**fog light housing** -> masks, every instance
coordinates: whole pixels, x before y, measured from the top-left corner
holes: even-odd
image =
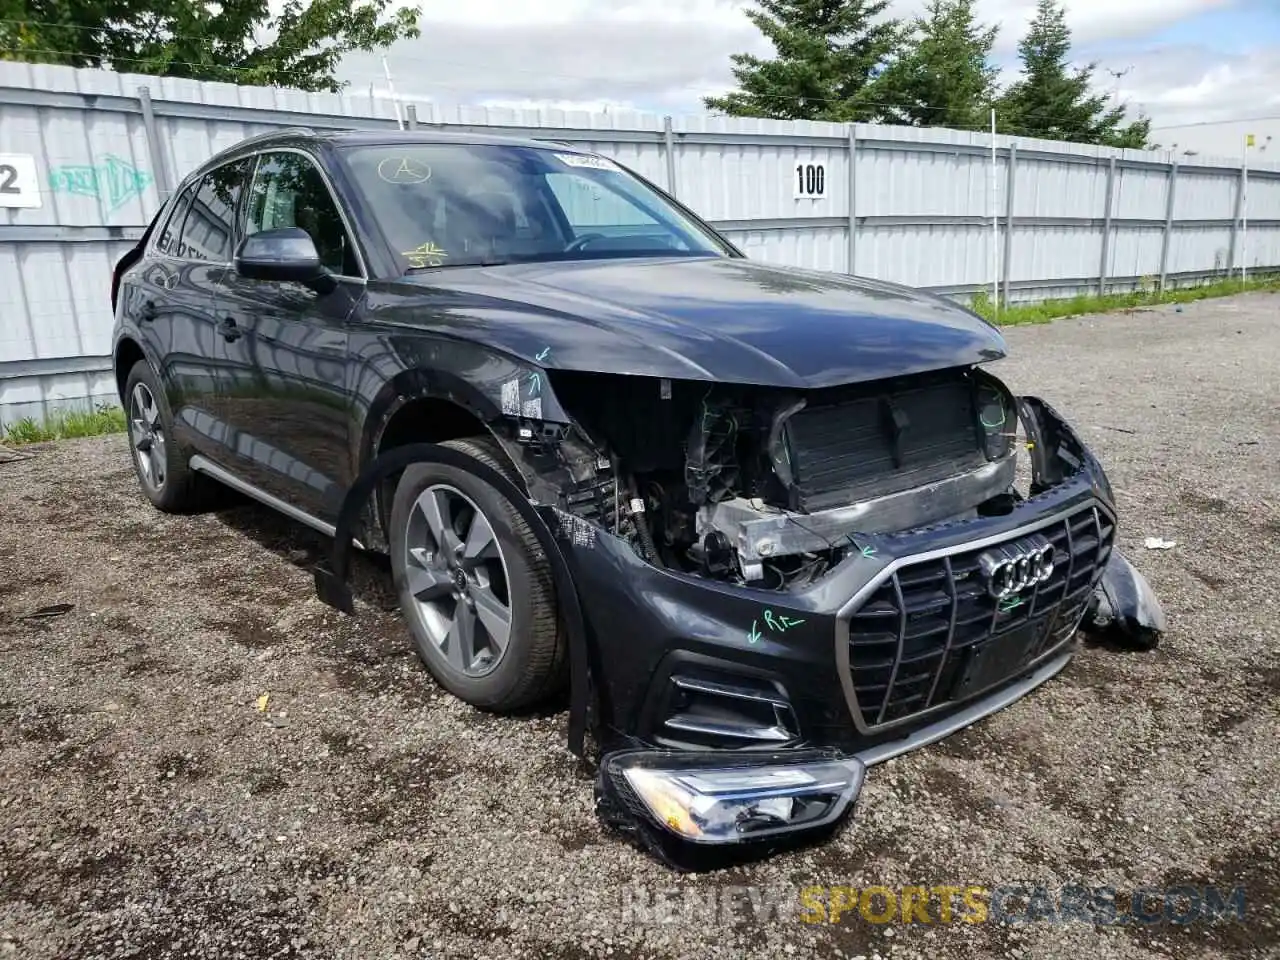
[[[828,752],[804,751],[741,753],[632,750],[605,755],[597,784],[597,806],[605,820],[626,831],[637,833],[665,859],[673,860],[672,851],[680,844],[705,848],[733,848],[780,841],[822,832],[837,825],[860,790],[866,769],[860,760]]]

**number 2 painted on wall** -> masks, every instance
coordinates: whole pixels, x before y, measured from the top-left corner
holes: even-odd
[[[20,193],[20,189],[16,184],[18,177],[18,173],[15,166],[4,164],[0,166],[0,193],[11,194],[16,194]]]

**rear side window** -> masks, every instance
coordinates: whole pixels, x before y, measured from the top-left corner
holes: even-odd
[[[300,154],[280,152],[263,154],[247,198],[246,236],[264,230],[292,227],[301,228],[311,236],[325,268],[340,275],[358,277],[362,273],[339,211],[322,175],[310,159]]]
[[[168,218],[156,241],[156,249],[163,254],[176,257],[180,255],[179,238],[183,222],[189,209],[194,190],[194,186],[187,188],[173,205]]]
[[[183,224],[180,237],[180,256],[190,259],[224,263],[230,262],[236,238],[236,216],[245,181],[251,169],[251,160],[240,160],[220,167],[206,175],[201,182]]]

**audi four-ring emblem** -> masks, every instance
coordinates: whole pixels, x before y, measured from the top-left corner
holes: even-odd
[[[1053,573],[1055,560],[1053,545],[1043,536],[1037,535],[986,551],[979,557],[979,564],[990,595],[998,600],[1008,598],[1028,588],[1047,581]]]

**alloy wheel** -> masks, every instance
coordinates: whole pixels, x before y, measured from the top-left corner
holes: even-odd
[[[418,617],[428,637],[453,669],[470,678],[483,677],[497,667],[507,649],[513,625],[506,561],[491,524],[474,500],[452,486],[437,484],[424,489],[410,509],[405,539],[405,572],[408,590],[413,599],[412,614]]]
[[[131,394],[129,416],[129,431],[134,456],[144,483],[152,490],[158,492],[163,488],[166,478],[166,441],[157,401],[145,382],[137,382]]]

